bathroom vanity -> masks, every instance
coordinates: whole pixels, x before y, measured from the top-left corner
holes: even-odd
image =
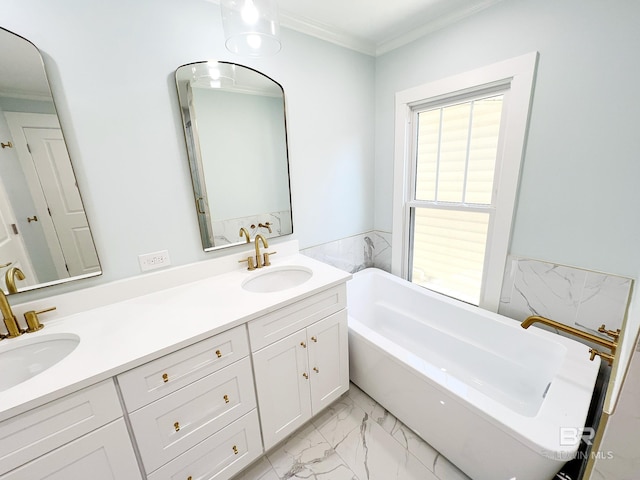
[[[280,259],[272,265],[250,273],[237,262],[246,256],[245,252],[13,307],[18,319],[25,311],[55,305],[58,309],[47,319],[43,331],[0,342],[0,356],[39,342],[80,340],[66,357],[40,373],[0,392],[0,480],[83,478],[88,474],[97,479],[162,479],[231,478],[348,390],[346,283],[351,275],[297,253],[296,241],[277,244]]]

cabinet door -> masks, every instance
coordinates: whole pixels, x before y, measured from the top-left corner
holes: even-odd
[[[307,359],[307,337],[304,329],[254,353],[253,358],[257,394],[265,449],[267,450],[307,421],[311,416],[310,387]]]
[[[138,480],[142,478],[123,419],[121,418],[113,422],[10,472],[0,478],[4,480],[64,480],[89,478],[93,480]]]
[[[312,325],[307,328],[309,362],[311,391],[312,411],[314,415],[330,404],[348,390],[349,384],[347,312],[342,310]]]

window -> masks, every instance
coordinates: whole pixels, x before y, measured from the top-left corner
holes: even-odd
[[[498,305],[513,216],[537,55],[533,53],[399,93],[396,98],[396,150],[394,182],[394,217],[392,267],[394,272],[422,286],[495,311]]]

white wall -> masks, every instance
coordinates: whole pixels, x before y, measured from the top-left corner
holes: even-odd
[[[373,227],[373,94],[374,59],[283,28],[283,50],[274,57],[254,60],[236,56],[225,51],[218,5],[202,0],[58,0],[4,0],[0,25],[34,42],[43,54],[105,275],[95,280],[82,281],[84,286],[139,274],[137,254],[168,248],[174,266],[206,259],[221,253],[203,253],[194,210],[188,166],[173,74],[176,68],[185,63],[210,59],[234,61],[260,70],[284,85],[287,105],[295,238],[306,247],[367,231]],[[74,284],[29,295],[50,294],[81,286]]]
[[[613,3],[600,0],[507,0],[474,16],[379,58],[376,64],[376,106],[375,229],[391,231],[394,95],[397,91],[529,52],[538,50],[540,57],[529,134],[511,248],[511,254],[636,278],[640,269],[640,216],[637,210],[640,203],[640,174],[638,122],[638,86],[640,82],[640,65],[637,60],[640,43],[640,3],[635,0],[619,0]]]

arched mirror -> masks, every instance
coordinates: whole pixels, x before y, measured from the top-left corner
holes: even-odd
[[[0,179],[0,286],[5,293],[14,293],[101,274],[101,268],[54,103],[41,56],[37,48],[26,39],[0,28]]]
[[[250,68],[228,62],[198,62],[179,67],[175,73],[194,191],[194,203],[198,219],[203,247],[205,251],[226,247],[243,242],[239,235],[240,228],[245,228],[253,235],[260,233],[268,238],[293,233],[287,146],[284,92],[281,85],[265,75]]]

